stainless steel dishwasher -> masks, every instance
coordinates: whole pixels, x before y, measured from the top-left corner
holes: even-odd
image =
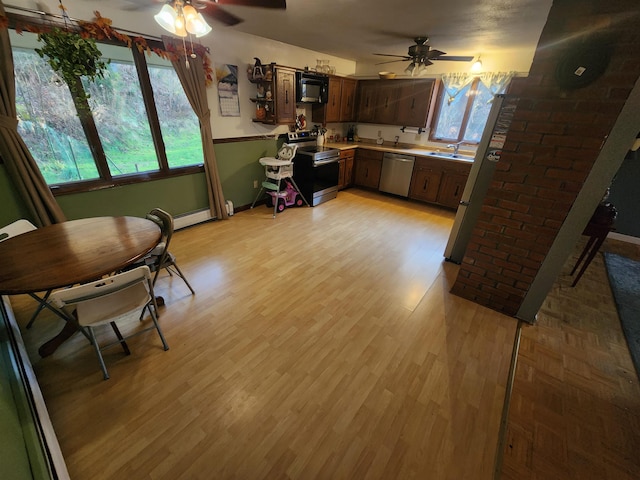
[[[379,186],[379,190],[385,192],[403,196],[408,196],[415,159],[414,156],[385,152],[383,158],[382,168]]]

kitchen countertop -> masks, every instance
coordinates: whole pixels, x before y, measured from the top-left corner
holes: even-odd
[[[323,146],[340,150],[360,148],[365,148],[369,150],[383,151],[424,157],[431,157],[449,161],[465,163],[473,163],[475,155],[471,152],[461,152],[458,157],[452,157],[450,152],[443,152],[439,151],[435,148],[429,148],[422,146],[409,146],[405,145],[397,146],[390,144],[379,145],[375,143],[363,142],[326,142]]]

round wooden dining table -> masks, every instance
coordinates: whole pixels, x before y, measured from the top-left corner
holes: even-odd
[[[98,279],[105,275],[121,270],[143,257],[157,245],[161,238],[160,227],[146,218],[123,216],[119,217],[94,217],[68,221],[43,227],[5,240],[0,243],[0,295],[31,294],[48,291]],[[66,322],[62,332],[39,348],[41,356],[49,355],[65,340],[77,330],[71,322]]]

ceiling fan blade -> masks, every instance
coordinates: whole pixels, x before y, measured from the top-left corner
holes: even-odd
[[[286,9],[286,0],[218,0],[215,2],[221,5],[229,5],[238,6],[257,7],[265,8],[282,9]]]
[[[406,58],[408,59],[404,59],[392,60],[384,62],[376,63],[376,65],[380,65],[385,64],[399,62],[404,62],[410,60],[410,59]]]
[[[373,55],[381,56],[396,57],[409,60],[411,57],[404,55],[383,54],[380,53],[373,53]]]
[[[437,60],[456,61],[462,61],[467,62],[473,60],[474,56],[442,56],[440,57],[432,58],[432,60]]]
[[[236,25],[242,22],[242,19],[232,14],[227,12],[212,2],[207,2],[198,7],[200,12],[204,16],[215,20],[228,26]]]
[[[446,52],[434,49],[430,49],[428,53],[428,58],[432,59],[438,57],[442,55],[446,55]]]

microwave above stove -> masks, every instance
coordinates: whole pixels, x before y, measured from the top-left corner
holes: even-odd
[[[298,71],[296,74],[296,103],[305,103],[320,104],[327,103],[328,95],[328,76],[305,71]]]

